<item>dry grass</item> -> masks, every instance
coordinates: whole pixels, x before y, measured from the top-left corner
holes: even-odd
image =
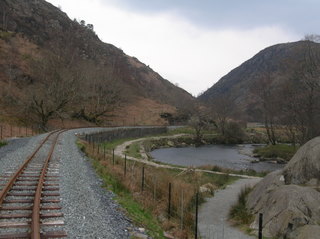
[[[95,147],[95,152],[93,152],[93,147],[88,145],[86,142],[82,142],[86,147],[86,153],[93,158],[95,162],[102,166],[106,172],[116,179],[117,183],[113,183],[109,188],[116,192],[118,195],[125,191],[130,193],[134,199],[146,210],[151,212],[153,216],[160,224],[163,229],[171,234],[176,238],[193,238],[195,205],[195,196],[199,186],[209,182],[214,185],[217,182],[223,181],[225,184],[229,182],[224,175],[212,175],[196,172],[193,170],[188,170],[182,174],[180,170],[171,170],[151,167],[134,161],[127,161],[125,174],[124,158],[115,158],[114,165],[111,152],[109,150],[104,157],[101,149],[99,156],[97,152],[97,147]],[[171,198],[170,215],[168,210],[169,194],[169,184],[171,184]],[[142,168],[144,168],[144,184],[142,189]],[[199,197],[202,202],[204,194]]]

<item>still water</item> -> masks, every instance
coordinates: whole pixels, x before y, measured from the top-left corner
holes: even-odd
[[[285,165],[283,165],[267,162],[252,163],[252,161],[257,159],[250,156],[254,147],[253,145],[246,144],[242,145],[209,145],[198,147],[170,148],[156,149],[150,153],[153,158],[157,161],[177,165],[188,166],[192,166],[215,165],[220,167],[233,169],[238,170],[245,170],[252,169],[258,172],[265,171],[273,171],[281,168]]]

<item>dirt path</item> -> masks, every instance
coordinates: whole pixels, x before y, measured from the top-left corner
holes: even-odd
[[[252,239],[256,237],[249,236],[242,232],[238,229],[231,226],[227,221],[228,213],[232,205],[237,201],[238,195],[241,189],[247,185],[253,186],[262,179],[258,178],[254,178],[248,179],[239,179],[234,183],[226,187],[226,189],[217,191],[214,197],[207,199],[207,202],[202,205],[199,210],[199,231],[202,239]]]

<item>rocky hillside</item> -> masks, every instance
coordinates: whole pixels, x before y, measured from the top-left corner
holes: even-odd
[[[269,47],[263,50],[250,59],[239,66],[223,77],[215,84],[200,96],[199,99],[205,102],[213,103],[216,100],[222,97],[226,97],[232,101],[238,108],[244,112],[248,120],[261,120],[261,115],[258,111],[258,103],[256,98],[257,88],[268,80],[270,81],[268,87],[273,88],[278,88],[290,82],[294,84],[302,79],[312,71],[313,76],[318,77],[320,73],[320,44],[309,41],[299,41],[299,42],[280,44]]]
[[[0,5],[0,89],[2,108],[0,116],[27,118],[36,121],[49,121],[54,118],[75,119],[87,121],[95,123],[107,115],[113,115],[122,121],[123,116],[120,112],[132,112],[132,107],[145,108],[147,112],[141,112],[146,119],[154,119],[152,123],[162,123],[158,115],[163,112],[174,112],[186,105],[190,105],[194,100],[190,94],[172,84],[137,59],[127,55],[121,50],[112,45],[100,41],[94,30],[94,26],[83,21],[70,20],[65,13],[43,0],[1,0]],[[139,116],[126,114],[126,119]],[[150,107],[156,107],[153,112]],[[33,115],[25,115],[33,112]]]
[[[270,174],[259,183],[255,187],[249,195],[247,205],[251,212],[255,214],[255,220],[251,226],[254,230],[258,228],[258,214],[262,212],[264,216],[263,231],[264,236],[268,237],[285,238],[303,238],[314,239],[319,238],[320,228],[320,206],[319,208],[320,197],[320,136],[308,142],[300,148],[283,170],[277,171]]]

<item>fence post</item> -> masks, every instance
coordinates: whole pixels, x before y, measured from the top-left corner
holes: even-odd
[[[197,191],[196,196],[196,205],[195,220],[195,239],[199,238],[198,237],[198,200],[199,194]]]
[[[157,186],[157,182],[156,177],[153,177],[154,188],[153,193],[153,199],[156,200],[156,199],[157,194],[156,196],[157,192],[156,194]]]
[[[261,213],[259,213],[259,231],[258,238],[261,239],[262,239],[262,230],[263,218],[263,214]]]
[[[126,176],[127,160],[127,155],[125,154],[124,168],[124,176]]]
[[[27,132],[28,134],[27,130],[27,126],[25,126],[25,134],[26,138],[28,135]]]
[[[114,147],[113,149],[113,156],[112,154],[113,166],[115,163],[115,158],[114,151]]]
[[[184,197],[183,188],[181,191],[181,216],[180,227],[182,231],[183,229],[184,214]]]
[[[171,213],[171,193],[172,185],[173,184],[169,183],[169,188],[168,203],[168,219],[170,219]]]
[[[2,141],[3,137],[3,126],[1,124],[0,129],[0,138]]]
[[[106,145],[104,143],[104,150],[103,148],[104,157],[104,161],[106,158]]]
[[[10,134],[12,138],[13,136],[13,128],[11,124],[10,126]]]
[[[145,175],[144,169],[144,165],[142,168],[142,176],[141,189],[142,193],[144,190],[144,184],[145,177],[144,173]]]

